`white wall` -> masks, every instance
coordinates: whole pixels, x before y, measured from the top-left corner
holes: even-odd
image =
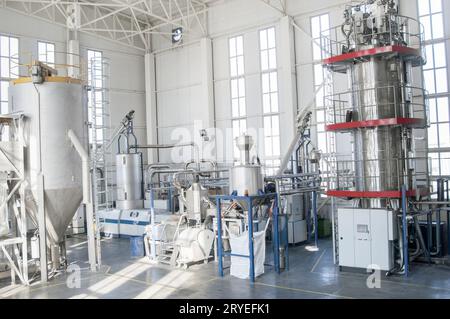
[[[244,35],[245,79],[246,83],[247,125],[249,130],[257,131],[263,127],[262,118],[262,104],[261,77],[259,62],[259,30],[272,26],[276,27],[277,37],[277,50],[279,81],[282,156],[286,152],[295,131],[295,108],[301,110],[310,104],[314,98],[311,38],[310,37],[310,17],[322,13],[331,13],[331,26],[341,23],[343,9],[347,0],[288,1],[288,10],[295,14],[294,21],[300,28],[294,28],[295,48],[295,61],[292,61],[294,76],[294,92],[287,93],[285,79],[282,75],[285,56],[279,51],[282,46],[280,42],[283,37],[280,33],[281,14],[258,0],[230,0],[211,7],[209,14],[209,32],[213,42],[214,82],[214,107],[217,141],[215,149],[218,161],[232,161],[230,81],[228,50],[228,38],[238,35]],[[197,132],[193,131],[194,123],[203,111],[196,102],[200,93],[201,80],[198,72],[201,52],[198,42],[191,38],[185,39],[186,46],[171,49],[169,39],[156,36],[152,38],[156,57],[156,74],[158,117],[158,142],[163,143],[171,143],[179,141],[180,126],[195,136]],[[263,138],[257,138],[256,151],[261,157],[264,153]],[[170,160],[170,152],[165,151],[159,156],[166,161]],[[294,113],[289,106],[290,94],[294,96]],[[220,134],[228,136],[223,142]],[[197,105],[197,109],[193,111],[193,105]]]
[[[281,66],[286,64],[287,55],[280,51],[280,30],[282,15],[258,0],[229,0],[212,7],[209,13],[209,34],[213,42],[214,106],[216,135],[231,128],[231,111],[230,80],[228,50],[228,38],[242,34],[244,41],[245,72],[247,115],[247,126],[251,129],[258,129],[262,127],[262,110],[258,31],[266,27],[275,26],[277,34],[277,39],[281,125],[281,147],[283,156],[289,145],[295,128],[294,112],[286,108],[289,97],[286,93],[286,78],[279,76],[284,71]],[[156,57],[157,81],[158,128],[159,142],[177,142],[179,137],[172,132],[179,127],[184,127],[195,136],[197,132],[193,132],[194,123],[199,117],[205,107],[193,110],[193,106],[197,104],[201,79],[198,72],[201,52],[199,44],[192,38],[185,39],[186,46],[173,48],[169,40],[155,36],[152,41]],[[312,104],[314,111],[314,83],[311,30],[311,17],[326,13],[330,14],[330,23],[332,27],[341,25],[345,7],[351,1],[341,0],[319,0],[311,1],[287,0],[288,11],[296,25],[294,32],[295,51],[293,64],[294,80],[294,108],[300,112]],[[232,147],[231,134],[228,130],[228,137],[223,144],[217,139],[215,146],[216,158],[219,162],[232,160]],[[339,134],[337,138],[337,152],[343,154],[351,154],[352,144],[350,135]],[[401,13],[415,18],[417,17],[416,2],[409,0],[401,0]],[[347,76],[334,74],[335,93],[346,91],[348,82]],[[265,147],[257,141],[256,152],[263,157]],[[317,138],[314,127],[312,131],[313,142],[317,146]],[[171,154],[166,152],[162,157],[169,161]],[[316,122],[314,112],[313,127]],[[419,78],[421,72],[416,72]]]
[[[141,143],[146,144],[145,101],[144,68],[144,58],[142,52],[81,33],[80,38],[81,55],[87,58],[87,49],[92,49],[104,52],[103,56],[109,60],[110,78],[110,103],[112,126],[116,126],[126,113],[133,108],[136,112],[136,118],[135,125],[137,137]],[[30,63],[30,54],[37,57],[37,40],[55,43],[56,51],[66,52],[66,45],[67,37],[65,28],[14,12],[0,8],[0,34],[11,35],[19,38],[19,46],[21,63]],[[66,64],[66,54],[56,54],[56,64]],[[21,76],[27,75],[26,68],[21,68]]]

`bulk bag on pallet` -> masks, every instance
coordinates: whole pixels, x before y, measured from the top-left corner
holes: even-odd
[[[261,276],[264,272],[265,252],[266,247],[265,240],[265,231],[254,233],[254,263],[255,277]],[[248,258],[237,257],[231,256],[231,264],[230,275],[242,279],[250,279],[250,259]],[[248,232],[244,232],[241,236],[237,237],[230,236],[230,242],[232,254],[235,254],[243,256],[250,256],[249,247],[249,236]]]

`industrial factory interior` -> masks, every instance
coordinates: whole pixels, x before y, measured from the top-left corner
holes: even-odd
[[[371,299],[450,299],[450,0],[0,0],[0,299],[153,299],[188,300]],[[264,314],[270,305],[256,304],[249,308],[231,307],[238,313]]]

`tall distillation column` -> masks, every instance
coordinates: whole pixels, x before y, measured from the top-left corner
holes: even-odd
[[[329,134],[345,133],[351,134],[353,142],[353,153],[350,160],[340,159],[336,154],[333,176],[328,192],[329,196],[353,200],[352,209],[338,211],[340,245],[347,245],[347,250],[339,252],[339,258],[344,259],[343,254],[354,248],[355,252],[348,253],[351,259],[339,264],[364,268],[376,258],[369,253],[364,261],[358,256],[358,242],[347,243],[357,237],[363,241],[371,241],[367,234],[375,235],[370,221],[385,215],[392,230],[396,226],[388,221],[399,211],[402,186],[406,186],[408,197],[422,196],[428,192],[428,167],[426,151],[421,150],[415,137],[415,129],[425,129],[427,125],[427,111],[422,83],[414,84],[413,71],[414,67],[421,67],[425,62],[422,52],[422,27],[416,20],[399,15],[398,6],[395,0],[367,0],[356,6],[348,6],[344,12],[345,22],[341,26],[324,32],[321,41],[328,56],[323,63],[331,72],[346,74],[349,86],[348,91],[326,97],[328,124],[326,128]],[[393,254],[386,258],[386,271],[392,264]],[[346,229],[357,229],[358,234],[341,234]],[[388,255],[393,238],[388,238],[388,243],[384,248]],[[343,224],[353,221],[357,224],[345,229]],[[344,216],[348,213],[353,215],[350,219]],[[379,249],[372,245],[372,251]]]
[[[419,23],[409,18],[400,16],[395,1],[386,0],[377,2],[368,0],[357,6],[348,7],[345,12],[346,21],[340,28],[344,37],[344,41],[336,41],[326,38],[322,41],[328,44],[332,51],[330,57],[324,60],[324,64],[332,71],[347,74],[349,85],[347,92],[327,97],[329,123],[327,132],[351,132],[353,139],[353,160],[354,179],[351,183],[338,175],[344,163],[338,163],[336,191],[348,190],[354,193],[346,193],[330,191],[330,195],[361,199],[361,208],[384,208],[390,205],[388,199],[399,198],[402,185],[406,185],[410,195],[428,187],[425,176],[427,172],[425,157],[423,167],[419,165],[413,137],[413,129],[427,127],[425,97],[421,84],[413,87],[413,67],[421,66],[425,61],[422,55],[422,42]],[[424,174],[422,178],[417,178],[419,172]]]

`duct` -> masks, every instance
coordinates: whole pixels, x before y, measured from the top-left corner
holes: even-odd
[[[304,144],[307,139],[305,133],[310,125],[310,121],[312,116],[312,111],[307,111],[305,115],[298,116],[299,127],[296,135],[289,146],[287,151],[281,162],[280,168],[277,173],[277,175],[282,175],[287,168],[287,166],[291,159],[293,153],[297,150]]]
[[[192,164],[196,164],[199,166],[198,164],[201,163],[208,163],[211,165],[212,169],[212,171],[201,171],[200,175],[203,177],[206,177],[205,173],[215,172],[216,174],[215,173],[216,178],[219,178],[218,171],[218,167],[217,162],[211,160],[207,160],[203,159],[198,162],[194,161],[187,162],[185,165],[185,170],[188,170],[189,168]],[[200,170],[200,167],[197,168]]]
[[[153,164],[146,167],[144,178],[145,187],[150,187],[152,182],[151,179],[149,181],[148,178],[149,173],[153,170],[164,169],[170,169],[170,167],[169,165],[159,164]]]
[[[120,124],[111,135],[110,142],[106,145],[105,150],[109,150],[116,138],[117,138],[122,134],[123,134],[132,121],[133,120],[135,111],[133,110],[126,114],[126,115],[122,120]],[[119,144],[119,150],[120,148],[120,142]]]
[[[422,232],[420,227],[418,218],[419,217],[415,216],[413,218],[416,231],[418,237],[418,241],[419,243],[418,247],[421,247],[427,259],[431,262],[431,258],[430,253],[426,247]]]
[[[94,212],[90,186],[91,184],[90,165],[89,156],[88,154],[74,132],[71,130],[68,131],[68,136],[73,145],[81,158],[82,162],[82,176],[83,194],[83,198],[82,203],[86,205],[87,233],[88,231],[88,253],[89,263],[92,271],[96,271],[97,267],[95,246],[94,223]]]
[[[434,252],[430,252],[431,257],[432,256],[436,256],[440,255],[442,250],[441,237],[441,210],[439,209],[437,210],[436,211],[436,251]],[[443,179],[438,179],[437,182],[438,201],[442,201],[441,202],[445,200],[445,180]]]
[[[83,204],[89,204],[91,203],[89,175],[90,175],[89,162],[89,156],[82,145],[75,133],[70,129],[68,132],[68,136],[76,150],[80,156],[82,160],[82,178],[83,186],[82,184],[83,190]]]

